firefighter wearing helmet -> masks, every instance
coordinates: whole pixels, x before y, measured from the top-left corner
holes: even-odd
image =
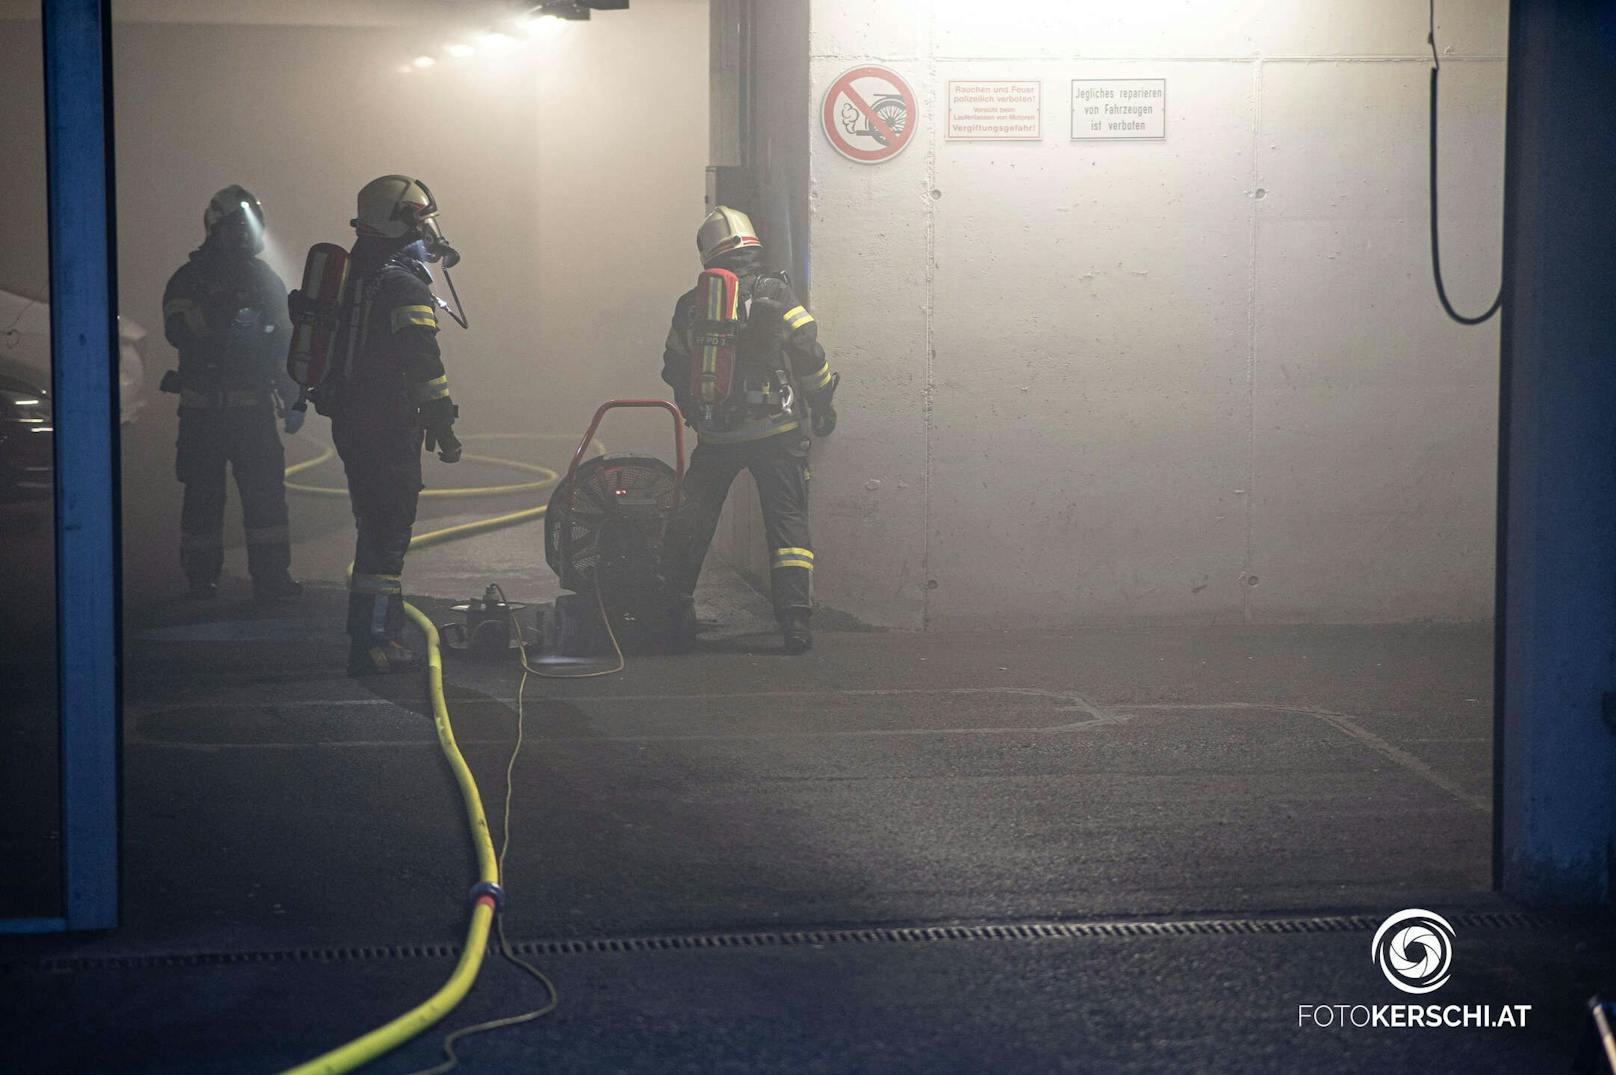
[[[296,596],[302,588],[289,574],[290,554],[283,451],[276,420],[277,409],[285,412],[288,434],[301,425],[302,413],[285,410],[286,393],[297,391],[282,369],[289,328],[286,285],[258,256],[264,246],[264,212],[258,200],[242,186],[231,185],[214,194],[204,213],[205,240],[168,282],[163,297],[164,334],[178,352],[178,368],[164,375],[161,390],[179,395],[176,476],[184,487],[181,515],[180,560],[193,598],[214,597],[222,567],[227,466],[233,473],[242,504],[246,549],[255,597],[269,599]]]
[[[359,190],[353,226],[357,232],[337,313],[341,328],[328,377],[311,395],[319,412],[331,418],[333,440],[345,468],[357,533],[348,604],[349,674],[379,674],[416,667],[420,658],[399,641],[403,626],[402,571],[423,485],[422,446],[450,464],[459,460],[462,448],[452,429],[459,410],[452,401],[438,343],[438,308],[428,263],[455,264],[460,258],[438,230],[438,206],[426,184],[409,176],[391,175],[376,179]]]
[[[685,504],[669,527],[673,582],[692,595],[729,489],[741,469],[749,470],[757,486],[770,555],[773,602],[787,653],[799,654],[813,647],[810,626],[814,561],[808,513],[810,427],[816,436],[828,436],[837,424],[832,399],[840,377],[832,374],[817,335],[817,322],[797,299],[786,274],[765,270],[762,244],[746,214],[721,205],[710,213],[696,234],[704,270],[696,287],[678,300],[665,346],[662,375],[699,438],[683,485]]]

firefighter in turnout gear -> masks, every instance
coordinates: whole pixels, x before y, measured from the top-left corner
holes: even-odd
[[[797,300],[787,276],[764,269],[762,245],[745,213],[718,206],[697,231],[697,246],[705,269],[697,288],[678,299],[665,347],[662,375],[698,438],[683,485],[685,503],[670,524],[670,581],[692,596],[730,486],[742,468],[750,471],[758,490],[770,554],[773,603],[788,653],[799,654],[813,647],[810,627],[814,557],[809,527],[809,426],[818,437],[831,434],[837,419],[831,402],[840,377],[832,374],[817,335],[817,322]]]
[[[376,179],[359,191],[355,241],[338,313],[342,327],[327,380],[310,393],[319,412],[331,418],[333,440],[345,467],[357,534],[348,605],[349,673],[358,676],[415,668],[420,658],[398,641],[403,626],[402,571],[422,487],[422,446],[450,464],[459,460],[462,448],[452,429],[458,411],[451,398],[438,344],[438,308],[427,263],[459,261],[436,227],[437,206],[425,184],[410,177],[394,175]],[[293,304],[308,301],[294,293]]]
[[[232,185],[215,194],[204,212],[205,240],[168,282],[162,301],[166,337],[179,353],[178,369],[163,376],[162,391],[179,394],[176,475],[184,486],[181,520],[181,561],[193,597],[213,597],[222,566],[227,465],[233,472],[242,503],[249,570],[257,598],[291,597],[301,592],[301,585],[291,578],[287,505],[284,487],[284,452],[277,428],[277,409],[286,413],[288,434],[295,431],[303,416],[284,407],[296,390],[282,370],[288,337],[287,294],[283,281],[257,255],[264,246],[264,213],[257,199],[244,188]]]

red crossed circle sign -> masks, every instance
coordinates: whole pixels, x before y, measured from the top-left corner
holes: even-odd
[[[918,119],[915,94],[906,81],[889,67],[867,65],[850,69],[838,77],[825,92],[822,107],[822,127],[829,142],[841,155],[859,163],[874,164],[891,159],[903,150],[912,138]]]

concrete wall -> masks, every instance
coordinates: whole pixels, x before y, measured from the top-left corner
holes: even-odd
[[[1379,0],[1308,4],[1258,0],[1206,6],[1148,0],[1127,5],[811,0],[809,113],[838,74],[860,62],[889,63],[916,88],[921,116],[911,145],[892,162],[866,167],[838,156],[811,120],[811,298],[835,367],[845,372],[839,433],[814,448],[818,600],[880,624],[950,627],[1122,622],[1367,621],[1486,618],[1491,609],[1497,382],[1497,328],[1463,329],[1444,320],[1430,286],[1425,213],[1426,78],[1425,5]],[[1444,233],[1450,290],[1464,306],[1484,308],[1498,286],[1506,0],[1489,0],[1444,10]],[[1165,78],[1169,134],[1159,142],[1075,142],[1068,138],[1071,78]],[[945,141],[942,125],[946,81],[975,77],[1042,81],[1043,139],[1024,143]]]

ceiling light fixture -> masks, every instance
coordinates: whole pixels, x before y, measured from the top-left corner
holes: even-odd
[[[547,36],[555,32],[562,24],[562,20],[552,15],[525,16],[521,21],[521,27],[529,36]]]

